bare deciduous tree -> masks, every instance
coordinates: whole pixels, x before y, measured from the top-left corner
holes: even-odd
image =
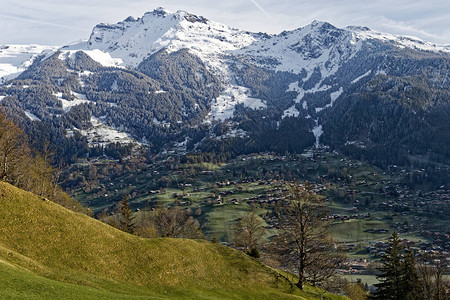
[[[444,256],[439,256],[433,260],[430,256],[426,256],[421,259],[417,265],[417,270],[420,282],[421,296],[426,300],[444,300],[449,298],[446,292],[449,286],[449,282],[445,279],[444,275],[447,270],[447,265],[446,260]]]
[[[14,184],[16,184],[18,180],[26,169],[26,165],[23,165],[24,159],[30,156],[30,152],[23,131],[17,127],[14,123],[6,119],[5,115],[1,111],[0,116],[0,180]]]
[[[240,247],[244,247],[244,251],[248,254],[255,253],[257,252],[257,247],[260,241],[263,237],[266,231],[263,225],[263,221],[258,217],[254,211],[244,214],[239,220],[237,224],[236,223],[234,238],[233,240],[236,245]]]
[[[83,208],[80,203],[71,198],[58,186],[57,182],[56,171],[49,162],[50,151],[45,145],[43,153],[38,153],[37,151],[30,148],[26,134],[20,128],[7,118],[4,110],[0,108],[0,180],[11,184],[25,190],[36,194],[44,198],[55,202],[69,209],[80,212],[91,213],[92,211]]]
[[[157,208],[155,211],[141,212],[140,215],[136,230],[138,234],[141,233],[146,237],[154,237],[155,233],[159,237],[182,238],[186,238],[199,239],[204,237],[200,229],[200,225],[198,221],[186,211],[174,208],[168,208],[164,207],[162,208]]]
[[[282,264],[291,269],[298,274],[299,278],[296,285],[302,290],[305,284],[308,280],[314,285],[331,277],[334,273],[339,264],[343,261],[344,257],[338,253],[335,249],[333,241],[328,231],[329,223],[323,219],[327,216],[327,210],[315,193],[310,190],[308,186],[304,187],[294,185],[289,188],[290,192],[287,198],[287,203],[282,209],[279,218],[279,235],[273,240],[278,252],[282,258]]]

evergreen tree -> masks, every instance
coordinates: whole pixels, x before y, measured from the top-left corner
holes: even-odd
[[[403,300],[416,299],[419,281],[415,267],[415,262],[413,252],[409,250],[405,250],[405,247],[401,245],[400,240],[396,232],[391,235],[389,247],[385,255],[382,259],[383,266],[379,270],[383,273],[377,277],[381,283],[376,284],[377,292],[370,298],[375,299],[381,299],[386,300],[390,299],[397,300]]]
[[[130,206],[129,207],[128,197],[124,195],[123,200],[119,203],[118,207],[119,213],[119,226],[118,228],[123,231],[133,234],[134,234],[135,230],[134,218],[133,213]]]
[[[419,285],[420,285],[418,273],[416,267],[416,263],[414,254],[412,250],[407,249],[402,266],[403,267],[402,278],[403,289],[405,292],[405,298],[410,300],[419,299],[420,291]]]
[[[376,293],[373,295],[372,299],[403,299],[402,296],[403,291],[401,281],[402,273],[401,250],[400,241],[398,236],[396,232],[394,232],[391,237],[390,241],[390,245],[386,252],[386,253],[382,260],[383,265],[379,270],[383,273],[376,278],[381,282],[375,285],[377,289]]]

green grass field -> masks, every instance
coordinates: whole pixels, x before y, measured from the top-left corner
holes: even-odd
[[[84,215],[75,213],[27,192],[22,191],[4,183],[0,183],[0,287],[2,299],[320,299],[320,291],[309,288],[302,292],[297,289],[281,274],[238,251],[202,240],[162,239],[145,239],[127,234]],[[327,294],[324,299],[344,299],[343,297]]]
[[[353,275],[345,275],[344,277],[351,282],[356,282],[360,279],[363,284],[367,284],[366,283],[370,286],[372,286],[375,284],[379,283],[379,282],[375,275],[366,275],[357,274]]]
[[[97,213],[107,207],[112,207],[120,201],[122,192],[130,195],[130,202],[132,207],[142,209],[159,205],[175,206],[174,194],[187,195],[179,201],[189,201],[189,205],[179,205],[180,209],[190,208],[194,210],[201,207],[202,214],[198,218],[205,236],[210,239],[214,236],[221,241],[228,242],[232,241],[234,226],[242,214],[256,208],[272,212],[273,206],[248,205],[244,199],[262,195],[268,190],[275,187],[266,180],[281,174],[286,175],[286,179],[308,180],[314,183],[323,183],[328,187],[319,193],[320,197],[333,199],[327,203],[330,214],[347,215],[357,214],[351,210],[355,205],[354,200],[359,200],[359,214],[364,215],[370,213],[371,219],[353,219],[343,222],[335,222],[331,229],[334,238],[340,243],[356,243],[361,246],[358,251],[347,253],[352,258],[369,258],[368,253],[364,253],[360,250],[368,246],[369,241],[385,241],[393,230],[399,231],[402,236],[414,241],[427,240],[420,235],[420,230],[439,231],[446,226],[446,218],[431,214],[425,215],[427,222],[417,221],[412,211],[405,215],[378,208],[381,202],[400,201],[395,196],[379,191],[388,186],[402,185],[402,175],[386,172],[372,165],[334,153],[319,153],[320,157],[313,159],[307,159],[301,155],[286,157],[270,155],[262,155],[237,158],[221,164],[203,163],[191,163],[179,164],[176,168],[171,164],[165,165],[163,161],[147,166],[146,171],[128,174],[115,178],[112,187],[110,181],[98,181],[91,185],[97,187],[90,190],[81,189],[75,190],[75,195],[83,204],[92,207]],[[149,194],[148,191],[159,189],[155,184],[162,177],[170,179],[169,187],[162,194]],[[219,192],[234,191],[232,195],[222,196],[223,205],[207,204],[207,199],[216,198]],[[416,228],[402,231],[394,223],[403,224],[406,223],[412,225],[420,222],[426,224],[420,229]],[[364,232],[371,228],[383,228],[389,230],[389,234],[377,234]],[[238,184],[221,186],[218,182],[228,180],[238,182]],[[357,191],[353,200],[344,197],[349,190]],[[109,195],[108,199],[98,192],[102,184]],[[240,200],[240,205],[233,205],[229,202],[234,198]],[[276,234],[276,230],[270,229],[267,237]],[[242,179],[249,179],[246,184],[239,181]],[[92,200],[88,203],[87,196]],[[135,191],[137,196],[131,196]],[[118,188],[118,193],[113,191]],[[294,178],[288,178],[288,174]],[[391,217],[387,218],[389,212]]]

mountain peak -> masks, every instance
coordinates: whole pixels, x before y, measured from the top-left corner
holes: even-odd
[[[180,18],[188,12],[182,11],[180,10],[175,13],[169,10],[162,7],[158,7],[152,11],[146,12],[143,16],[143,18],[151,17],[155,17],[166,18],[170,16],[177,18]]]
[[[185,48],[207,55],[213,52],[218,53],[242,48],[250,44],[254,41],[253,35],[207,19],[181,10],[174,12],[160,7],[152,11],[147,12],[140,18],[129,17],[123,21],[115,24],[106,24],[102,23],[95,26],[89,39],[85,44],[84,50],[92,51],[99,50],[121,60],[120,65],[130,67],[135,67],[145,58],[165,48],[168,52],[176,51]]]
[[[310,27],[318,27],[325,23],[325,22],[318,20],[313,20],[310,25],[312,26]]]
[[[147,12],[144,16],[149,15],[156,16],[164,18],[170,16],[172,16],[177,19],[182,20],[186,20],[192,23],[198,22],[205,23],[209,20],[201,16],[198,16],[182,10],[179,10],[175,13],[169,10],[162,7],[159,7],[157,8],[151,12]]]
[[[152,13],[154,14],[158,14],[163,15],[173,14],[173,12],[163,7],[159,7],[155,9],[154,9]]]
[[[310,27],[314,28],[331,29],[338,29],[335,26],[329,23],[324,21],[314,20],[310,25]]]

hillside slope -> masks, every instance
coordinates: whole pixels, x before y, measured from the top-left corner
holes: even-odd
[[[84,215],[74,213],[62,207],[4,183],[0,183],[0,289],[4,298],[23,297],[41,299],[69,298],[115,299],[190,298],[215,299],[219,298],[234,299],[252,298],[263,299],[304,299],[287,281],[274,271],[241,253],[223,246],[204,241],[173,239],[144,239],[124,233]]]

